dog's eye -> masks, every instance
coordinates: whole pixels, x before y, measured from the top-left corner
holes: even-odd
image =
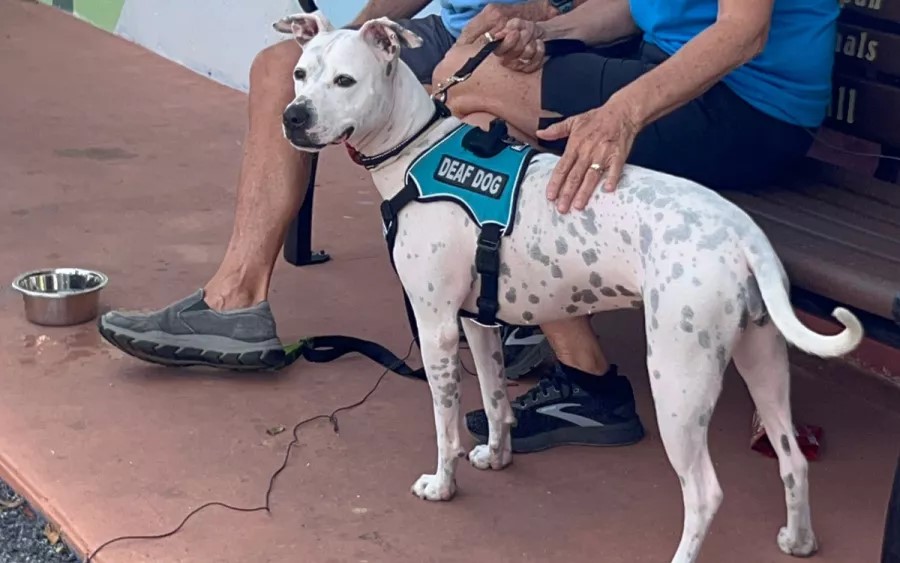
[[[355,79],[347,75],[338,75],[334,80],[334,82],[337,86],[346,88],[351,86],[356,83]]]
[[[306,76],[306,71],[298,68],[294,70],[294,79],[298,81],[300,81],[305,80]]]

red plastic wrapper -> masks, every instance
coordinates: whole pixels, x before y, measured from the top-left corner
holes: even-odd
[[[820,454],[823,429],[818,426],[803,424],[794,424],[794,434],[801,450],[807,460],[814,461],[818,459]],[[750,448],[772,458],[776,458],[777,456],[772,443],[767,435],[758,413],[754,412],[752,423],[752,432]]]

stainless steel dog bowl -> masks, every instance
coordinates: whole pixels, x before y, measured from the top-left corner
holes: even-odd
[[[99,292],[108,284],[108,277],[100,272],[75,268],[56,268],[28,272],[21,275],[12,282],[12,287],[23,295],[26,318],[32,323],[51,326],[63,326],[79,324],[89,321],[97,316],[99,307]]]

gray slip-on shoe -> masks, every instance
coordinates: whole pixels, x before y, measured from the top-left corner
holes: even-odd
[[[282,342],[277,336],[275,321],[267,301],[249,308],[221,312],[211,309],[204,300],[203,289],[160,310],[149,313],[130,313],[114,311],[102,315],[98,321],[99,332],[107,341],[129,355],[149,362],[171,366],[185,366],[202,365],[244,371],[277,369],[284,366],[286,357]]]

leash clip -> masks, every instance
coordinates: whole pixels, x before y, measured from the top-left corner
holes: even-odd
[[[442,103],[446,103],[446,93],[451,87],[468,79],[472,73],[470,72],[460,76],[455,74],[438,84],[438,85],[431,97],[436,100]]]

